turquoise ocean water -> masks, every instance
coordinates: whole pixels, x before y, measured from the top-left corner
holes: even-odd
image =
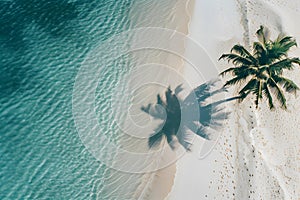
[[[132,28],[141,26],[162,25],[167,19],[169,7],[176,1],[139,0],[7,0],[0,2],[0,199],[131,199],[140,177],[136,175],[123,175],[132,182],[125,185],[121,180],[112,180],[112,174],[122,173],[111,170],[94,158],[82,144],[77,132],[72,115],[72,90],[76,75],[85,57],[92,48],[113,35]],[[127,70],[121,70],[125,64],[130,69],[129,63],[121,60],[111,64],[99,84],[99,88],[109,95],[118,79]],[[147,19],[145,11],[154,10],[158,8],[162,9],[161,16],[162,22],[154,18]],[[107,135],[113,140],[117,137],[117,133],[108,129]],[[101,106],[105,106],[108,102],[100,96],[97,97]],[[135,16],[133,21],[131,16]]]

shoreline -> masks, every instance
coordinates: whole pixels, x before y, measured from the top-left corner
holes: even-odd
[[[142,52],[136,54],[134,58],[137,66],[143,66],[143,64],[152,63],[152,69],[147,71],[146,67],[141,68],[135,72],[134,72],[129,76],[133,79],[132,84],[138,83],[141,84],[145,82],[145,79],[155,81],[159,83],[165,82],[174,88],[183,82],[182,79],[184,68],[184,62],[180,56],[174,55],[167,52],[159,52],[159,54],[148,50],[146,57]],[[133,199],[155,199],[153,200],[165,199],[171,191],[173,186],[176,172],[176,161],[169,166],[152,173],[146,173],[142,175],[140,183],[133,195]],[[178,0],[170,9],[169,19],[164,26],[164,28],[171,29],[188,35],[188,26],[191,20],[191,17],[194,7],[193,7],[195,0]],[[164,94],[166,88],[151,88],[141,91],[133,102],[133,105],[147,105],[148,103],[152,103],[156,101],[156,94]],[[132,141],[131,139],[122,139],[124,144],[128,143],[133,150],[139,149],[141,151],[146,151],[147,147],[147,141],[143,140]],[[152,18],[154,27],[159,20],[159,11],[152,9],[145,18]],[[164,69],[160,66],[154,66],[157,64],[163,64],[172,68],[177,74],[175,77],[170,74],[169,69]],[[137,23],[137,27],[143,27],[143,23],[141,22],[133,16],[133,23]],[[137,116],[136,121],[146,119],[146,116],[141,116],[144,114]],[[185,52],[185,44],[180,42],[179,47],[182,47],[182,52]],[[173,152],[163,156],[168,156],[169,159],[175,156]],[[134,113],[139,113],[141,108],[137,106],[134,110]],[[139,10],[139,4],[133,6],[132,10]],[[153,68],[159,67],[159,74]],[[149,132],[149,129],[144,129],[143,132]],[[168,151],[172,152],[166,143]],[[141,73],[145,73],[145,76],[140,76]],[[150,99],[148,94],[152,94]],[[147,95],[147,99],[143,98]],[[151,125],[155,127],[155,123]],[[161,26],[161,24],[157,24],[159,26]]]
[[[169,194],[172,190],[174,184],[177,167],[177,161],[167,167],[162,169],[161,169],[156,172],[152,173],[147,181],[149,185],[148,191],[146,193],[146,198],[142,199],[157,200],[162,200],[167,198]],[[174,7],[174,16],[173,23],[179,26],[174,27],[173,27],[176,31],[181,32],[188,35],[189,24],[191,23],[191,19],[194,8],[195,0],[188,0],[184,1],[178,1]],[[174,67],[176,65],[178,66],[177,70],[183,75],[184,67],[184,62],[180,57],[177,64],[174,63]],[[181,44],[184,46],[181,48],[185,48],[185,44]],[[179,25],[178,25],[178,21],[180,21]],[[168,57],[168,62],[170,58]],[[169,156],[174,156],[173,154]],[[173,63],[173,61],[169,61],[171,62]]]
[[[184,71],[184,62],[180,56],[166,51],[151,49],[146,49],[146,51],[135,51],[130,53],[130,60],[133,64],[132,68],[124,78],[124,84],[133,93],[127,93],[132,95],[130,101],[130,110],[125,106],[120,106],[120,111],[123,109],[121,113],[127,113],[120,125],[122,130],[127,133],[118,138],[121,147],[128,152],[146,153],[151,152],[164,153],[167,159],[157,159],[157,157],[147,157],[144,164],[147,163],[147,167],[152,168],[158,166],[160,162],[164,163],[171,159],[176,153],[171,150],[168,144],[162,150],[154,149],[149,150],[147,137],[164,121],[153,119],[147,114],[141,110],[141,107],[156,102],[157,94],[164,94],[168,86],[174,88],[183,82],[182,72]],[[132,172],[128,173],[119,172],[112,170],[107,186],[107,190],[114,191],[114,195],[121,197],[123,193],[129,194],[131,199],[152,199],[156,200],[163,199],[169,194],[173,186],[176,170],[176,161],[167,167],[155,172],[143,173],[140,174]],[[166,28],[187,34],[190,14],[186,12],[192,9],[192,4],[195,0],[176,1],[171,0],[167,4],[163,1],[153,4],[149,4],[150,8],[146,8],[137,1],[131,6],[132,11],[129,15],[134,28],[140,28],[145,26]],[[183,40],[177,44],[180,52],[185,52],[185,45]],[[144,37],[143,40],[147,39],[159,41],[159,37],[155,38],[148,34],[148,38]],[[117,160],[122,164],[122,160],[126,160],[129,164],[128,158],[119,156]],[[133,38],[131,45],[135,45]],[[129,172],[132,166],[128,165]],[[148,84],[150,83],[160,83],[158,84]],[[120,90],[125,89],[121,86]],[[142,164],[138,162],[136,165]]]

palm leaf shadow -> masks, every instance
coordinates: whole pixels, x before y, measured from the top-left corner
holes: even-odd
[[[230,112],[225,111],[225,108],[220,106],[222,103],[233,100],[236,98],[226,99],[211,103],[205,103],[209,98],[220,93],[227,92],[226,88],[215,89],[215,85],[218,80],[214,80],[203,84],[194,89],[184,100],[178,98],[178,94],[183,90],[182,85],[177,86],[174,91],[169,87],[165,92],[165,100],[158,93],[156,104],[150,104],[141,107],[141,110],[156,119],[164,120],[164,124],[156,128],[148,140],[148,148],[158,147],[165,138],[172,149],[175,149],[175,145],[177,141],[181,145],[187,150],[190,150],[194,134],[206,139],[209,140],[211,130],[219,130],[223,125],[223,121],[229,118]],[[199,110],[199,116],[192,117],[189,121],[185,121],[182,125],[182,112],[191,111],[195,103]]]

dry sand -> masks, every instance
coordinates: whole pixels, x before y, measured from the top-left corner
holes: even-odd
[[[299,116],[300,104],[297,96],[287,95],[289,110],[285,112],[279,109],[271,112],[262,101],[260,108],[255,110],[251,100],[246,101],[241,104],[229,103],[228,108],[232,113],[223,130],[216,146],[210,154],[203,159],[199,159],[197,152],[197,145],[195,145],[195,153],[187,154],[177,162],[177,168],[174,185],[168,199],[176,200],[187,199],[191,200],[195,199],[279,199],[298,200],[300,196],[300,156],[300,138],[299,134],[300,128],[300,120]],[[295,0],[283,1],[272,0],[260,1],[235,0],[223,1],[214,0],[210,1],[201,0],[196,1],[194,14],[189,28],[190,36],[204,46],[221,71],[230,65],[224,62],[217,63],[218,58],[223,52],[228,52],[234,44],[238,43],[248,46],[255,38],[255,33],[261,24],[269,27],[275,38],[280,31],[295,36],[298,42],[300,41],[300,29],[296,21],[300,16],[300,2]],[[300,85],[300,69],[285,74]],[[290,54],[299,57],[300,50],[295,48]],[[234,95],[235,89],[232,89],[229,95]],[[191,75],[187,71],[187,78]],[[199,149],[202,146],[198,144]]]

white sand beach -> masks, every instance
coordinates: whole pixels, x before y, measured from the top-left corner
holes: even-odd
[[[261,102],[261,106],[256,110],[251,100],[247,100],[242,103],[230,102],[226,106],[231,112],[230,119],[226,121],[225,126],[221,131],[216,145],[212,152],[203,158],[199,157],[201,148],[204,141],[198,140],[198,144],[194,145],[192,153],[186,153],[176,164],[175,180],[171,191],[165,199],[175,200],[190,199],[277,199],[300,200],[300,134],[300,120],[299,116],[300,108],[299,96],[287,95],[288,110],[284,111],[278,108],[274,111],[270,111],[265,102]],[[263,25],[269,28],[274,38],[278,33],[284,32],[295,37],[300,43],[300,29],[297,22],[300,16],[300,2],[295,0],[267,0],[263,1],[233,0],[224,1],[216,0],[209,1],[201,0],[196,0],[188,35],[204,47],[220,71],[231,65],[227,63],[217,61],[221,54],[229,51],[234,44],[242,44],[249,48],[251,43],[255,40],[255,33],[259,26]],[[296,69],[286,75],[300,85],[300,70]],[[294,48],[290,55],[300,57],[299,49]],[[184,74],[186,79],[192,78],[191,73],[187,68]],[[190,52],[187,44],[186,51],[197,56],[197,52]],[[227,95],[233,97],[235,90],[231,90]],[[204,82],[192,80],[196,86]],[[163,176],[156,182],[165,181]],[[164,184],[158,184],[162,191]],[[148,199],[160,199],[156,197]]]

